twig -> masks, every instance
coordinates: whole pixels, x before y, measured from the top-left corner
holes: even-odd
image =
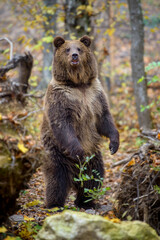
[[[137,193],[137,199],[135,209],[136,216],[139,220],[139,210],[138,212],[139,199],[140,195],[139,197],[139,176],[138,179],[136,183]]]
[[[145,143],[147,144],[143,144],[138,151],[132,154],[128,157],[115,163],[113,163],[112,168],[123,164],[126,164],[131,161],[133,157],[138,156],[139,156],[142,161],[145,157],[146,159],[147,152],[148,154],[149,149],[154,149],[158,151],[159,150],[160,150],[159,146],[158,148],[152,143]]]
[[[140,147],[139,152],[138,154],[141,160],[145,160],[143,159],[147,158],[147,154],[149,150],[150,149],[154,149],[154,144],[152,143],[147,143],[145,144],[144,144]]]
[[[141,134],[144,135],[145,135],[149,136],[147,135],[156,137],[159,131],[160,130],[156,131],[151,131],[147,130],[149,131],[145,130],[142,130]]]
[[[145,203],[144,201],[143,203],[143,221],[147,223],[148,223],[148,208],[146,204]]]
[[[120,165],[128,163],[130,161],[131,161],[132,158],[137,155],[137,153],[133,153],[135,154],[132,154],[128,157],[115,163],[113,163],[112,168]]]
[[[25,119],[31,115],[40,111],[43,111],[44,109],[45,108],[40,108],[42,109],[35,110],[31,112],[30,112],[25,116],[21,118],[16,118],[17,116],[13,119],[19,121],[20,119],[20,121]]]
[[[151,140],[149,141],[151,142],[160,143],[160,140],[156,138],[153,138],[153,137],[141,134],[139,136],[145,139]]]
[[[155,192],[155,190],[151,191],[150,193],[137,197],[132,200],[135,201],[136,201],[149,196],[151,194]]]
[[[154,131],[146,130],[142,130],[141,135],[140,133],[140,137],[145,138],[149,140],[150,140],[150,142],[156,143],[160,143],[160,140],[158,139],[158,135],[160,132],[160,130]]]
[[[23,94],[24,97],[31,97],[36,98],[40,98],[44,97],[45,93],[44,93],[40,95],[28,94]]]
[[[0,93],[0,97],[5,97],[13,95],[12,94],[12,92],[10,91],[6,91],[8,92],[2,92]]]
[[[147,189],[148,192],[151,187],[152,187],[153,190],[153,185],[155,182],[155,181],[160,174],[160,172],[158,171],[150,183]]]
[[[4,38],[0,38],[0,41],[5,40],[10,44],[10,60],[12,60],[13,56],[13,45],[12,41],[7,38],[8,37],[2,37]]]

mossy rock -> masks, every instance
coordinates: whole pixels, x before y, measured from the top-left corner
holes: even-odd
[[[154,229],[153,229],[147,224],[143,222],[137,221],[129,221],[118,223],[114,223],[103,218],[102,216],[92,215],[85,213],[67,210],[63,212],[52,216],[47,218],[46,219],[42,228],[38,234],[36,239],[39,240],[98,240],[160,240]]]

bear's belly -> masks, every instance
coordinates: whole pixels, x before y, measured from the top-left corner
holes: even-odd
[[[79,140],[86,155],[90,155],[94,154],[98,149],[99,151],[99,147],[101,140],[101,138],[94,126],[90,125],[91,126],[86,126],[86,125],[81,128],[81,125],[78,131],[77,129],[77,136]]]
[[[98,134],[96,126],[96,121],[97,121],[96,117],[96,112],[93,104],[90,103],[89,106],[85,103],[84,103],[81,102],[80,106],[79,104],[79,110],[74,116],[75,118],[73,122],[74,122],[74,128],[77,136],[82,146],[85,153],[89,155],[95,153],[99,148],[99,147],[101,140],[101,136]]]
[[[102,108],[100,103],[98,100],[97,95],[100,93],[96,91],[96,90],[91,87],[92,88],[80,89],[70,89],[67,93],[67,98],[70,99],[69,104],[69,106],[72,106],[73,116],[73,126],[77,136],[82,146],[85,153],[89,155],[94,153],[99,149],[100,141],[101,143],[101,138],[97,131],[96,124],[98,115],[101,115]]]

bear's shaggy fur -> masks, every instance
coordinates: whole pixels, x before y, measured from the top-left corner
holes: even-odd
[[[110,140],[110,150],[113,155],[118,150],[119,144],[119,134],[115,126],[111,115],[109,109],[106,97],[101,84],[97,77],[98,77],[96,60],[90,48],[91,40],[88,36],[83,36],[80,40],[66,41],[60,37],[56,37],[54,40],[55,51],[53,63],[53,77],[51,82],[48,87],[45,98],[45,108],[41,132],[42,140],[47,155],[47,159],[44,163],[44,171],[46,183],[46,199],[47,207],[50,208],[57,206],[63,206],[69,190],[72,186],[77,192],[77,197],[75,204],[79,207],[89,208],[94,206],[93,201],[85,202],[87,199],[84,194],[84,188],[92,189],[98,186],[98,182],[93,180],[85,181],[82,188],[79,182],[74,182],[74,177],[78,177],[78,169],[75,165],[81,161],[83,162],[86,156],[95,155],[89,162],[87,169],[87,174],[91,175],[93,169],[98,171],[101,177],[105,176],[102,158],[100,151],[101,136],[107,136]]]

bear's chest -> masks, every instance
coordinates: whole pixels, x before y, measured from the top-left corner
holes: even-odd
[[[100,109],[100,106],[98,102],[97,97],[96,91],[93,91],[92,87],[87,89],[72,89],[72,90],[69,95],[70,95],[69,97],[73,104],[74,103],[75,103],[75,107],[73,110],[74,114],[77,119],[82,121],[86,119],[87,118],[91,120],[92,119],[96,116],[97,110]]]

